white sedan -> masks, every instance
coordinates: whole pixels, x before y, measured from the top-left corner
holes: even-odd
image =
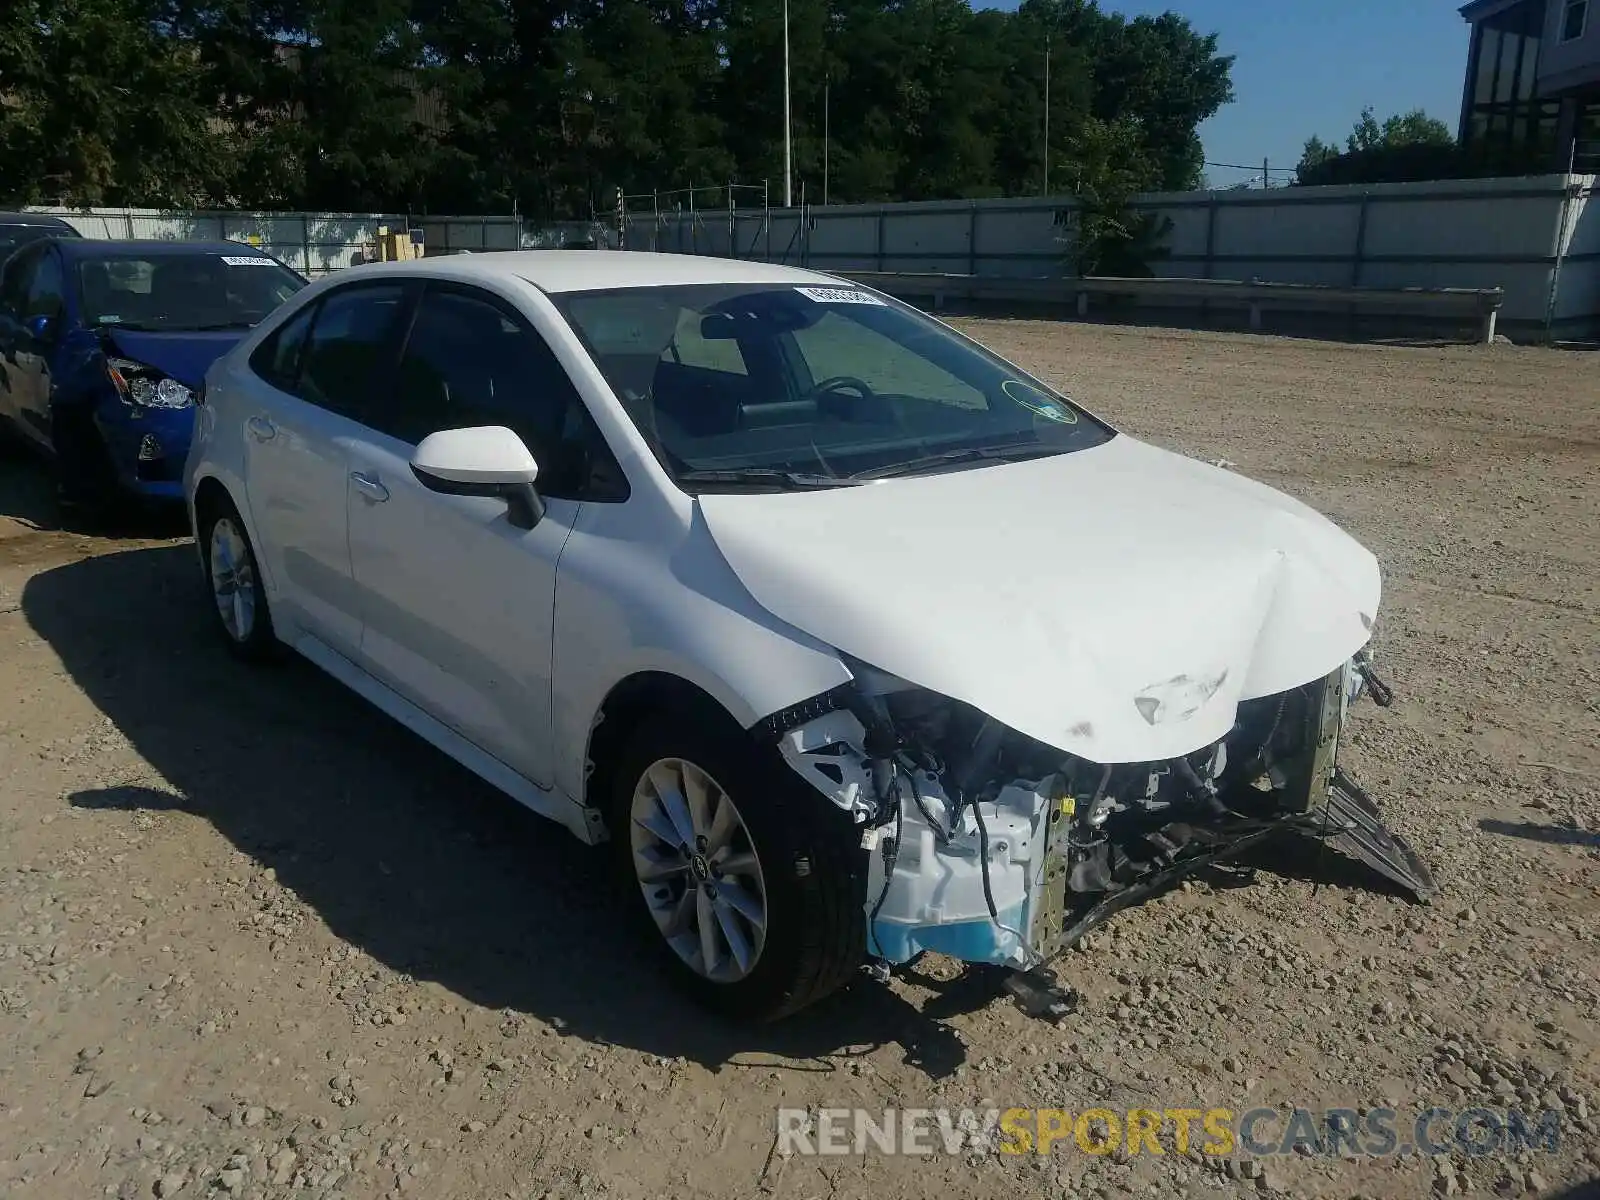
[[[184,483],[217,628],[236,654],[258,660],[287,645],[495,785],[588,843],[611,842],[643,932],[686,986],[720,1010],[770,1019],[820,999],[869,962],[880,970],[930,951],[1028,972],[1119,909],[1273,834],[1322,836],[1422,897],[1432,888],[1425,867],[1376,820],[1376,808],[1334,763],[1348,703],[1367,688],[1384,698],[1366,655],[1381,591],[1375,557],[1308,507],[1257,482],[1135,441],[1038,379],[911,307],[834,277],[770,265],[674,255],[532,251],[373,265],[341,272],[301,291],[208,372]]]

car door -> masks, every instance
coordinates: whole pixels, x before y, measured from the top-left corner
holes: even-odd
[[[582,486],[573,447],[593,430],[581,400],[546,342],[512,305],[485,291],[458,285],[429,284],[422,294],[402,352],[395,388],[377,399],[367,417],[374,435],[355,450],[349,508],[350,554],[363,617],[362,665],[406,698],[540,787],[551,783],[551,633],[557,564],[581,505]],[[511,525],[503,499],[436,494],[420,485],[408,466],[414,446],[432,431],[486,425],[507,425],[521,436],[538,462],[545,515],[531,531]]]
[[[32,256],[26,249],[16,253],[0,265],[0,417],[9,425],[16,425],[19,408],[18,390],[22,386],[22,369],[16,360],[24,332],[23,313]]]
[[[280,633],[293,642],[299,632],[311,635],[349,659],[359,655],[361,621],[350,572],[346,503],[351,471],[351,447],[368,436],[356,418],[372,395],[381,395],[393,370],[397,341],[411,297],[404,282],[356,283],[332,290],[287,321],[252,353],[247,391],[240,397],[245,429],[245,485],[263,567],[275,585]]]
[[[51,444],[48,414],[51,354],[62,333],[64,279],[60,257],[45,243],[23,249],[7,262],[4,279],[0,281],[0,304],[4,304],[3,357],[0,361],[0,410],[15,430],[34,444],[48,448]],[[26,325],[32,316],[51,316],[54,327],[45,339],[34,338]]]
[[[43,445],[51,445],[50,403],[52,386],[52,360],[65,335],[68,320],[65,269],[61,256],[54,246],[46,241],[41,248],[29,281],[25,305],[25,321],[37,317],[49,317],[51,324],[45,339],[35,339],[25,333],[24,340],[30,347],[25,353],[30,379],[19,392],[18,424],[26,435]]]

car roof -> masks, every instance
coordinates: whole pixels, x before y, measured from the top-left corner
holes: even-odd
[[[112,257],[179,257],[193,255],[247,255],[270,257],[259,248],[245,243],[219,240],[125,239],[121,240],[83,239],[77,241],[60,243],[63,252],[73,259],[84,260]]]
[[[552,293],[658,286],[705,284],[790,284],[837,285],[837,281],[816,272],[774,264],[698,255],[628,251],[566,250],[527,250],[448,255],[363,267],[361,271],[386,271],[400,266],[421,274],[437,273],[454,277],[515,277]]]
[[[53,215],[16,211],[0,211],[0,225],[9,226],[26,226],[67,231],[77,235],[77,230],[67,222]]]

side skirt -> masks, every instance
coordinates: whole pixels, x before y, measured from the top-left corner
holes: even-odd
[[[586,844],[596,844],[604,838],[603,823],[598,815],[561,793],[537,785],[404,698],[312,635],[301,633],[291,644],[298,653],[455,761],[539,815],[558,822]]]

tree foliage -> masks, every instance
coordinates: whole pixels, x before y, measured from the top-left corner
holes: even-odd
[[[1469,158],[1460,151],[1448,126],[1419,109],[1389,117],[1380,124],[1370,106],[1363,111],[1341,150],[1315,135],[1306,141],[1297,171],[1297,181],[1303,185],[1319,184],[1401,182],[1452,177],[1472,172]]]
[[[508,211],[575,217],[609,209],[613,194],[769,180],[777,201],[783,176],[783,31],[780,0],[9,0],[0,7],[0,201],[11,203],[250,206],[335,210]],[[1102,197],[1137,188],[1185,189],[1200,182],[1199,123],[1231,99],[1230,60],[1178,15],[1123,17],[1090,0],[1024,0],[1017,12],[974,11],[967,0],[788,0],[795,186],[821,199],[824,151],[833,202],[1036,194],[1049,187]],[[1050,60],[1048,160],[1045,143],[1045,48]]]

